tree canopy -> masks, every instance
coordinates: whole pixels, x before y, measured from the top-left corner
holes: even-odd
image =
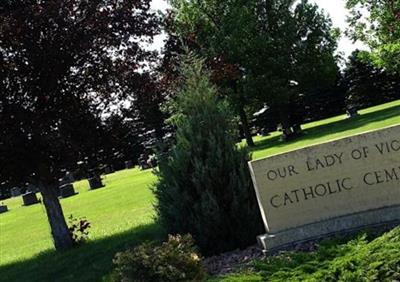
[[[347,34],[354,40],[359,40],[365,43],[371,48],[371,52],[363,52],[359,54],[363,57],[372,60],[376,66],[383,67],[392,72],[400,72],[400,1],[396,0],[389,0],[385,1],[377,0],[372,0],[368,1],[362,0],[347,0],[347,7],[350,11],[351,15],[348,20],[350,27]]]
[[[0,3],[0,69],[1,79],[0,116],[0,179],[5,180],[28,181],[37,183],[41,190],[49,219],[56,248],[65,248],[70,246],[71,242],[57,197],[58,181],[63,169],[83,159],[93,157],[107,142],[101,120],[105,110],[130,95],[135,95],[143,85],[147,74],[144,70],[155,58],[155,54],[143,48],[143,43],[151,41],[153,36],[159,32],[159,21],[156,15],[150,11],[150,0],[131,1],[101,0],[88,1],[84,0],[62,0],[52,1],[30,0],[7,0]]]
[[[369,62],[362,58],[360,58],[359,51],[354,51],[350,57],[343,72],[343,81],[347,89],[346,94],[346,103],[350,106],[357,108],[364,108],[376,105],[395,100],[400,98],[400,74],[389,72],[381,68],[376,67],[372,62]]]
[[[249,106],[254,99],[261,105],[266,103],[271,107],[275,107],[280,114],[280,120],[285,128],[289,128],[292,124],[298,122],[295,118],[289,116],[298,94],[314,87],[317,80],[322,84],[333,84],[337,78],[338,70],[333,53],[336,47],[337,30],[332,29],[331,21],[316,6],[305,1],[298,3],[289,0],[215,1],[211,0],[203,1],[188,1],[172,0],[174,20],[174,26],[173,33],[192,43],[193,48],[214,65],[218,76],[217,84],[224,89],[231,102],[241,117],[242,123],[246,123],[244,109]],[[291,85],[293,81],[300,86],[296,88]]]

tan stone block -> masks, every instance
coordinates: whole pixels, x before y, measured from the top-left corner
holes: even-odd
[[[272,234],[293,228],[344,216],[382,208],[400,205],[400,125],[395,126],[313,146],[251,162],[249,164],[261,211],[268,233]]]

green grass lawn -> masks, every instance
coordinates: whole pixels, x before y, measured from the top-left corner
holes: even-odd
[[[21,206],[22,199],[20,197],[4,201],[8,206],[10,211],[0,216],[0,281],[97,281],[110,270],[112,257],[116,251],[121,250],[138,242],[159,238],[160,228],[154,224],[153,195],[148,186],[156,179],[151,171],[141,171],[134,169],[114,173],[106,176],[104,180],[105,188],[89,191],[87,181],[82,181],[75,183],[76,191],[80,193],[73,197],[61,200],[65,216],[72,214],[76,217],[86,217],[92,224],[90,231],[90,243],[74,250],[56,254],[53,249],[43,204],[26,207]]]
[[[400,124],[400,101],[398,100],[393,102],[373,107],[359,111],[360,116],[352,119],[346,119],[346,115],[342,115],[319,121],[309,123],[302,126],[304,132],[304,136],[288,142],[284,142],[280,141],[280,132],[273,132],[269,137],[255,137],[256,146],[253,150],[253,159],[256,159],[308,146],[365,132],[397,124]]]
[[[74,184],[79,195],[61,201],[66,216],[72,214],[76,217],[86,217],[92,224],[89,243],[80,247],[64,252],[56,253],[53,249],[45,214],[44,207],[40,205],[22,207],[20,198],[10,199],[3,202],[9,207],[10,212],[0,215],[0,281],[99,281],[110,272],[115,252],[137,244],[145,240],[158,240],[163,232],[154,222],[153,196],[149,188],[150,184],[154,182],[155,178],[151,171],[141,171],[134,169],[114,173],[106,176],[104,180],[105,188],[89,192],[87,181],[78,182]],[[286,143],[279,140],[279,133],[276,132],[267,137],[256,137],[256,146],[253,150],[253,158],[259,158],[330,140],[339,138],[400,123],[400,100],[387,104],[363,110],[360,116],[350,120],[340,116],[303,125],[304,135],[297,139]]]

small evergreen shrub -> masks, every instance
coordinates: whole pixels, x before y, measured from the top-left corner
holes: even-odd
[[[225,101],[218,97],[216,89],[211,85],[208,75],[204,70],[202,61],[188,55],[182,67],[182,85],[171,108],[175,112],[170,121],[176,129],[175,142],[170,150],[158,155],[159,162],[158,181],[153,188],[157,199],[156,208],[158,219],[165,229],[170,233],[191,233],[202,253],[209,255],[247,246],[255,243],[255,237],[263,232],[263,226],[247,163],[251,159],[247,148],[236,146],[237,135],[235,131],[236,126],[233,122],[233,115]]]
[[[149,243],[145,243],[132,250],[120,253],[117,253],[113,261],[116,266],[113,276],[113,281],[136,282],[152,281],[163,282],[196,281],[203,281],[205,278],[205,272],[202,266],[201,258],[194,246],[193,240],[190,235],[178,236],[169,236],[168,241],[159,246]]]

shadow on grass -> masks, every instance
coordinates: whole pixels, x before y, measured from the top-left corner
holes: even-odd
[[[53,250],[44,252],[30,259],[5,265],[0,267],[0,281],[42,281],[100,281],[112,271],[112,260],[116,252],[122,251],[148,240],[161,240],[164,233],[160,226],[155,223],[152,224],[140,226],[126,232],[102,239],[91,241],[84,245],[62,252],[57,252]]]
[[[303,135],[296,139],[285,142],[280,140],[280,136],[269,138],[256,142],[256,146],[250,149],[253,151],[257,151],[273,147],[277,148],[286,146],[300,141],[316,139],[334,133],[336,134],[342,132],[366,125],[372,122],[378,122],[386,119],[395,117],[400,115],[400,105],[392,107],[361,115],[355,118],[351,119],[345,119],[338,121],[333,122],[320,125],[304,130]]]

